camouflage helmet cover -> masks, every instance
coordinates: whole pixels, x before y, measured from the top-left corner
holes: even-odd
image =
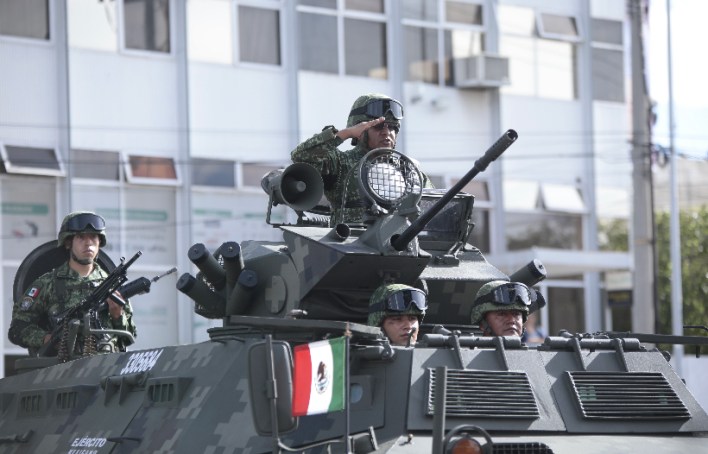
[[[107,239],[105,231],[105,222],[102,217],[90,211],[77,211],[71,213],[64,217],[58,235],[58,247],[63,247],[66,240],[78,233],[94,233],[98,234],[99,238],[100,247],[105,247]],[[79,217],[94,217],[101,224],[97,226],[93,223],[86,223],[82,228],[78,229],[69,225],[70,221]]]
[[[369,312],[367,324],[371,326],[381,327],[385,318],[392,315],[416,315],[421,323],[425,314],[425,310],[420,311],[415,304],[411,304],[408,308],[402,311],[395,311],[379,310]],[[412,290],[418,292],[423,292],[419,289],[405,284],[383,284],[375,290],[370,299],[370,307],[385,300],[395,293],[404,290]]]
[[[485,314],[489,312],[503,310],[519,310],[522,314],[524,324],[528,317],[530,311],[528,306],[521,302],[514,301],[512,304],[501,304],[489,301],[479,302],[480,298],[484,297],[498,287],[504,285],[513,284],[508,281],[500,280],[496,280],[485,283],[479,290],[476,295],[471,312],[471,324],[475,325],[479,325],[484,318]],[[529,292],[535,292],[535,290],[527,288]],[[517,284],[524,285],[519,283],[512,283]]]
[[[398,101],[386,95],[377,93],[368,93],[370,94],[365,94],[357,98],[352,106],[347,122],[347,128],[351,127],[362,122],[371,120],[373,119],[365,114],[352,114],[351,112],[357,109],[365,106],[371,102],[378,99],[395,101],[396,103],[401,104]],[[400,126],[400,120],[394,118],[390,111],[386,113],[385,118],[387,122],[395,123]]]

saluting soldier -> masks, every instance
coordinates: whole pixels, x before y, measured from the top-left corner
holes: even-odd
[[[356,99],[349,113],[346,128],[339,130],[333,126],[326,126],[322,131],[297,146],[291,153],[292,162],[304,162],[312,165],[321,173],[324,184],[324,193],[332,208],[331,226],[340,223],[360,223],[364,214],[364,203],[361,198],[356,180],[355,166],[370,151],[377,148],[386,148],[395,149],[397,136],[400,130],[403,117],[403,108],[399,101],[382,94],[372,93],[363,95]],[[337,147],[349,138],[354,148],[347,151],[340,151]],[[424,175],[423,187],[433,187],[425,175]]]

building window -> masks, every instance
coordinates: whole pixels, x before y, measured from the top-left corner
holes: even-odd
[[[281,65],[280,44],[280,14],[278,10],[271,10],[246,6],[238,6],[239,21],[240,61],[245,62],[275,65]]]
[[[534,247],[542,247],[578,250],[582,249],[582,217],[575,215],[548,213],[517,213],[509,212],[505,214],[507,249],[512,250],[528,249]]]
[[[201,1],[189,0],[187,4],[187,37],[188,55],[190,59],[214,63],[231,64],[233,59],[232,9],[230,1],[225,0]]]
[[[75,47],[105,51],[114,52],[118,51],[117,24],[118,20],[116,2],[112,1],[80,0],[69,0],[67,4],[68,26],[68,38],[70,46]]]
[[[489,195],[488,185],[487,181],[481,180],[473,180],[463,187],[462,191],[466,193],[471,194],[475,197],[472,219],[474,227],[468,240],[468,242],[479,249],[483,253],[491,253],[491,239],[490,214],[492,207]],[[460,179],[455,178],[450,180],[450,187],[454,186]]]
[[[543,13],[537,14],[539,36],[546,38],[579,42],[579,35],[576,21],[574,17]]]
[[[574,17],[540,13],[528,8],[514,6],[498,5],[498,19],[500,34],[500,52],[509,58],[510,85],[502,88],[503,93],[567,100],[577,99],[577,51],[576,47],[582,36],[578,30],[577,21]]]
[[[303,13],[299,13],[298,17],[300,30],[299,35],[299,55],[300,69],[305,70],[337,74],[339,70],[337,46],[337,21],[336,17],[331,16]]]
[[[176,243],[175,188],[135,187],[126,187],[124,192],[125,204],[122,208],[122,217],[125,221],[124,227],[125,235],[125,252],[131,255],[138,250],[146,252],[139,261],[140,265],[158,265],[165,268],[176,262],[177,252],[174,247]]]
[[[376,13],[384,13],[384,8],[382,0],[346,0],[346,8],[352,10],[364,11]]]
[[[437,32],[435,29],[407,26],[405,30],[406,54],[407,80],[418,81],[434,84],[439,84],[439,72],[437,42]]]
[[[323,8],[336,9],[337,5],[337,0],[299,0],[298,4],[303,5],[319,7]]]
[[[2,164],[4,172],[8,173],[53,176],[64,176],[64,170],[55,148],[45,148],[4,144],[0,143],[0,155],[2,158]]]
[[[336,74],[360,76],[381,79],[388,78],[387,55],[387,31],[383,0],[373,1],[349,1],[338,4],[334,1],[300,0],[298,7],[299,35],[299,69]]]
[[[235,162],[231,161],[210,159],[193,158],[191,167],[192,171],[192,185],[232,188],[236,187],[235,170]]]
[[[382,23],[356,19],[345,19],[345,74],[383,79],[387,79],[386,52],[386,25]]]
[[[624,71],[623,26],[621,21],[598,19],[593,19],[591,24],[592,30],[592,83],[594,100],[616,102],[625,102]]]
[[[265,193],[261,192],[216,193],[195,188],[192,192],[192,211],[190,220],[192,229],[193,241],[204,244],[210,252],[214,252],[226,241],[232,241],[241,242],[251,240],[283,242],[283,232],[279,229],[274,228],[266,223],[266,214],[269,208],[269,198]],[[292,210],[284,204],[271,207],[271,223],[285,223]],[[205,335],[206,331],[202,330],[201,335]]]
[[[468,242],[479,249],[483,253],[487,254],[491,252],[490,211],[489,209],[475,207],[473,211],[472,219],[474,226]]]
[[[237,61],[242,62],[278,66],[282,64],[281,41],[281,11],[283,3],[281,0],[190,0],[187,4],[188,35],[187,39],[189,58],[193,60],[230,65]]]
[[[168,157],[148,156],[144,155],[128,154],[125,169],[127,181],[131,183],[159,185],[168,185],[172,186],[180,184],[179,174],[173,158]]]
[[[561,329],[565,329],[572,333],[580,333],[585,332],[584,304],[584,293],[583,288],[562,287],[548,285],[548,296],[547,300],[551,302],[548,307],[549,329],[549,334],[558,333]]]
[[[508,250],[528,249],[532,247],[543,247],[578,250],[583,249],[582,234],[583,213],[587,210],[577,189],[569,185],[551,184],[540,185],[534,181],[504,181],[505,231]]]
[[[123,5],[125,45],[126,49],[140,50],[169,53],[171,49],[170,36],[170,0],[124,0]]]
[[[57,228],[56,223],[56,179],[24,177],[23,178],[3,179],[0,199],[2,238],[8,240],[3,242],[2,257],[4,261],[17,260],[12,269],[17,270],[17,263],[26,257],[28,253],[41,244],[56,238]],[[7,291],[12,284],[13,280],[5,281],[6,294],[11,294]]]
[[[484,36],[485,31],[484,8],[481,2],[441,0],[417,0],[406,2],[402,5],[406,59],[406,79],[410,81],[420,81],[435,84],[443,83],[449,86],[455,85],[454,77],[456,60],[465,60],[471,57],[482,54],[485,49]]]
[[[261,181],[264,176],[271,171],[282,168],[283,167],[274,164],[270,165],[266,164],[258,164],[244,163],[241,167],[242,177],[241,182],[241,186],[246,187],[254,187],[261,188]]]
[[[105,181],[120,181],[120,153],[106,151],[77,149],[72,151],[72,157],[71,161],[73,177],[78,178],[95,179]]]
[[[466,3],[458,1],[445,1],[445,16],[448,22],[452,22],[471,25],[483,25],[482,12],[482,6],[478,4]]]
[[[47,0],[5,0],[0,2],[0,35],[43,40],[50,40],[49,12],[49,5]]]
[[[631,203],[630,192],[624,188],[596,187],[595,191],[596,199],[596,212],[598,220],[597,232],[598,234],[598,246],[600,250],[617,251],[629,251],[630,245],[629,241],[630,237],[630,223]]]

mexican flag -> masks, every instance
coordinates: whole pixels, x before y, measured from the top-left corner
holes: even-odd
[[[345,406],[345,337],[299,345],[294,348],[293,406],[292,411],[293,416],[299,416],[325,413],[342,410]]]

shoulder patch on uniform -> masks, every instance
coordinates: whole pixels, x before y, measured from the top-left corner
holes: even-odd
[[[20,305],[21,310],[25,311],[29,309],[32,305],[34,303],[34,299],[28,296],[22,300],[22,301]]]
[[[31,298],[35,298],[39,295],[40,291],[40,289],[36,287],[32,287],[27,291],[26,296],[27,296]]]

